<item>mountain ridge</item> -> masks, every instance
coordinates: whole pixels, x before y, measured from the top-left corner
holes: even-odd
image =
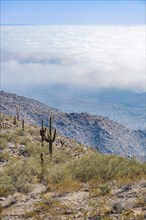
[[[108,117],[114,121],[116,121],[121,124],[131,129],[145,129],[146,125],[145,117],[146,117],[145,113],[146,93],[142,93],[134,92],[126,90],[110,89],[102,89],[96,90],[82,89],[84,90],[78,88],[68,87],[64,85],[60,86],[61,85],[55,85],[53,86],[48,85],[44,86],[37,86],[25,89],[25,88],[20,89],[18,88],[8,89],[8,92],[12,92],[30,98],[36,99],[40,102],[56,108],[66,113],[70,113],[75,112],[80,113],[85,112],[91,114],[95,114],[101,115],[105,117]]]
[[[132,130],[123,126],[118,123],[111,120],[106,117],[96,115],[92,115],[88,113],[65,113],[61,112],[54,108],[48,106],[37,101],[37,100],[26,98],[22,96],[18,96],[15,94],[0,92],[1,104],[1,112],[5,114],[12,115],[14,116],[16,113],[16,106],[19,106],[20,117],[27,121],[31,123],[38,124],[42,123],[41,122],[42,117],[47,126],[50,114],[53,118],[53,125],[57,130],[60,134],[72,139],[74,139],[80,143],[84,144],[84,145],[93,147],[98,149],[101,153],[105,153],[114,154],[131,157],[135,157],[141,161],[145,161],[145,151],[146,135],[145,131],[137,130]]]

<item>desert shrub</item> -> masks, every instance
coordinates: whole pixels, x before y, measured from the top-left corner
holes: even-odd
[[[37,177],[39,176],[41,172],[41,167],[40,158],[39,156],[37,157],[32,157],[28,158],[25,166],[28,171],[29,171],[28,174],[31,178],[31,182],[33,182],[35,176],[35,178],[39,178]]]
[[[5,151],[1,152],[0,153],[0,161],[8,161],[10,159],[10,155],[9,152]]]
[[[33,127],[28,127],[30,128],[26,128],[27,133],[32,136],[37,136],[39,134],[39,130]]]
[[[44,162],[42,165],[40,162],[40,168],[41,170],[40,175],[42,175],[37,177],[39,178],[41,177],[44,181],[45,184],[52,183],[58,183],[58,182],[63,180],[65,177],[66,170],[65,170],[63,166],[61,166],[58,164],[54,164],[54,163],[51,159],[49,155],[48,155],[44,157]]]
[[[86,156],[83,156],[80,160],[76,161],[73,162],[70,167],[72,175],[74,179],[79,179],[81,181],[86,182],[92,178],[96,175],[95,172],[95,168],[93,162],[93,161],[90,157],[90,160],[88,155],[84,155]]]
[[[105,195],[110,193],[111,191],[111,186],[107,184],[103,184],[99,186],[99,188],[101,192],[102,195]]]
[[[44,153],[46,151],[44,147],[42,150],[42,146],[41,148],[40,143],[36,142],[28,141],[30,142],[26,145],[25,150],[27,152],[28,156],[32,156],[35,157],[39,155],[41,155],[39,154],[43,151]]]
[[[29,144],[30,143],[30,139],[28,137],[22,136],[20,140],[20,144],[25,145]]]
[[[54,145],[53,152],[53,162],[57,164],[62,164],[68,162],[66,161],[70,161],[71,158],[69,156],[66,151],[62,151],[61,149],[56,149]]]
[[[19,138],[19,136],[23,136],[24,135],[24,131],[23,133],[22,128],[17,128],[15,131],[15,136],[16,134]]]
[[[0,137],[0,149],[4,149],[7,148],[8,145],[7,140],[5,137]]]
[[[15,135],[14,131],[13,133],[11,132],[4,132],[6,133],[2,133],[0,139],[3,138],[7,140],[7,142],[11,142],[16,143],[18,142],[18,138],[17,135]]]
[[[79,190],[81,186],[81,183],[78,181],[73,181],[71,177],[70,176],[66,177],[68,176],[63,176],[66,178],[62,178],[61,181],[58,182],[57,180],[57,183],[50,183],[50,181],[47,185],[47,187],[48,191],[55,192],[59,193],[60,195],[68,192],[75,192]]]
[[[0,183],[0,197],[5,197],[9,196],[9,194],[13,193],[15,189],[11,181],[11,178],[10,177],[3,173],[1,176]]]
[[[106,155],[102,155],[95,152],[90,152],[92,153],[85,154],[80,160],[76,160],[72,163],[70,167],[72,175],[74,179],[78,179],[81,181],[86,182],[91,179],[102,179],[105,181],[121,178],[125,178],[126,177],[135,179],[139,178],[144,175],[144,165],[140,163],[135,160],[129,160],[125,158],[116,156]]]
[[[29,191],[30,187],[30,185],[32,182],[33,177],[31,172],[33,168],[29,166],[28,162],[27,162],[24,160],[20,160],[12,159],[5,167],[4,169],[3,178],[0,183],[3,187],[4,189],[4,185],[8,186],[6,187],[11,189],[8,191],[14,192],[16,191],[21,192],[25,192]]]
[[[68,168],[67,170],[66,166],[61,166],[60,168],[60,165],[54,165],[51,170],[50,168],[47,173],[47,176],[48,182],[54,183],[58,183],[62,181],[67,177],[69,173],[68,172]]]

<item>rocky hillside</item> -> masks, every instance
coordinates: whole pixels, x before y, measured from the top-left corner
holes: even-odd
[[[128,159],[116,156],[106,155],[99,153],[94,149],[85,147],[77,143],[58,134],[53,145],[53,154],[51,158],[48,152],[48,142],[42,146],[40,140],[39,127],[25,123],[24,129],[22,129],[22,120],[17,121],[15,125],[12,117],[1,114],[0,154],[0,219],[21,220],[27,219],[32,220],[40,219],[45,220],[67,220],[71,219],[84,220],[93,220],[97,219],[104,220],[115,220],[119,219],[126,220],[144,220],[146,217],[145,194],[146,185],[145,176],[146,168],[144,163],[140,163],[132,158]],[[43,164],[40,156],[43,152]]]
[[[107,117],[129,128],[134,130],[143,129],[146,127],[145,116],[145,101],[146,93],[136,93],[128,91],[120,90],[122,91],[111,89],[106,89],[98,91],[90,91],[79,89],[81,90],[71,88],[63,85],[64,86],[55,85],[57,86],[52,86],[34,87],[24,90],[16,88],[12,91],[17,94],[21,94],[23,96],[30,97],[55,108],[59,109],[64,112],[69,113],[75,112],[79,113],[84,112],[95,115],[97,114],[102,116]]]
[[[84,113],[70,113],[70,114],[59,112],[58,110],[49,107],[35,100],[27,98],[13,94],[2,92],[0,92],[1,106],[1,112],[10,115],[14,116],[16,113],[16,105],[19,109],[20,117],[31,123],[40,124],[42,117],[48,125],[48,119],[51,114],[53,117],[53,124],[59,133],[65,136],[75,140],[82,144],[96,148],[101,152],[106,153],[122,155],[130,157],[135,157],[142,161],[146,161],[145,155],[145,151],[146,135],[145,131],[137,131],[131,130],[107,118],[96,115],[92,115]]]

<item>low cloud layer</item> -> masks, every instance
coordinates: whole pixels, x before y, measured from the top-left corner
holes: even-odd
[[[145,34],[143,26],[127,27],[112,27],[84,26],[80,27],[76,26],[43,26],[41,27],[38,26],[34,27],[2,27],[2,46],[1,81],[2,88],[40,85],[59,84],[75,86],[82,88],[96,89],[103,88],[112,88],[127,89],[141,91],[145,90],[144,80],[145,78]]]

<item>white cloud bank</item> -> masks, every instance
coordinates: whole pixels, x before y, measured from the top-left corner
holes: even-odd
[[[111,88],[128,89],[140,91],[145,91],[145,33],[144,26],[132,26],[128,27],[124,26],[102,26],[27,26],[25,27],[2,27],[2,38],[1,43],[2,47],[1,82],[3,88],[8,87],[16,87],[47,84],[62,84],[81,87],[82,88]]]

